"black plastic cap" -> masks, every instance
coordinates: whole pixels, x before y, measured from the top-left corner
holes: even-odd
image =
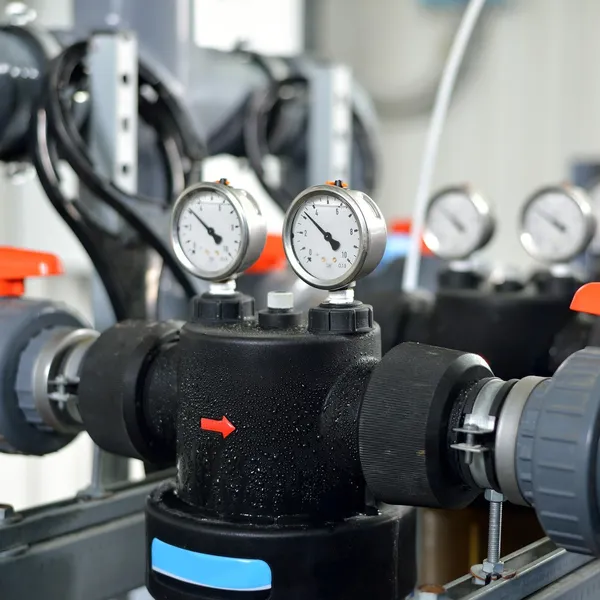
[[[214,323],[230,323],[244,321],[248,320],[254,317],[254,299],[250,296],[239,293],[219,296],[206,293],[192,299],[191,308],[191,322]]]
[[[438,275],[438,286],[445,289],[458,289],[462,290],[471,289],[473,290],[478,288],[484,280],[483,275],[473,270],[462,271],[451,269],[442,270]]]
[[[583,283],[581,279],[571,275],[567,275],[563,277],[556,276],[552,273],[548,271],[538,271],[533,275],[531,279],[537,290],[541,294],[557,296],[572,297]]]
[[[501,293],[510,293],[519,292],[525,289],[525,283],[516,279],[507,279],[498,283],[494,284],[494,291]]]
[[[308,329],[311,333],[320,334],[344,334],[365,333],[373,330],[373,310],[371,306],[358,302],[353,302],[352,304],[346,305],[338,305],[322,304],[318,307],[309,309]]]
[[[302,324],[302,312],[291,310],[265,309],[258,312],[258,322],[260,327],[264,329],[288,329],[298,327]]]

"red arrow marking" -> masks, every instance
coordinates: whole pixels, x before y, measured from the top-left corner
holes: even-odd
[[[200,424],[200,428],[203,430],[217,432],[222,434],[223,438],[225,438],[235,431],[236,427],[230,422],[226,416],[224,416],[219,420],[205,418],[201,418]]]

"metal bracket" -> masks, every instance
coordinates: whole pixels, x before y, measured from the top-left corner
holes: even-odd
[[[320,184],[330,180],[339,179],[351,183],[352,115],[352,80],[351,71],[345,66],[336,65],[332,66],[316,66],[310,76],[310,100],[308,168],[308,186]]]
[[[0,578],[3,600],[20,600],[24,598],[43,598],[47,600],[103,600],[116,597],[145,584],[145,529],[144,508],[147,494],[173,472],[163,472],[138,483],[110,488],[107,498],[83,501],[75,499],[35,508],[15,514],[0,522]]]

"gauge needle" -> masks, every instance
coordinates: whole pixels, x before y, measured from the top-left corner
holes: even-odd
[[[465,231],[465,228],[461,222],[453,215],[449,213],[442,209],[442,213],[450,223],[452,223],[456,229],[462,233],[466,232]]]
[[[334,251],[336,251],[340,248],[340,244],[337,240],[333,239],[333,238],[330,232],[326,232],[307,212],[303,213],[310,219],[317,228],[323,235],[325,240],[329,243]]]
[[[206,224],[196,213],[189,209],[190,213],[203,225],[207,232],[209,236],[211,236],[217,245],[221,244],[222,240],[222,237],[215,233],[214,229]]]
[[[545,220],[552,225],[557,229],[563,233],[567,230],[566,226],[553,216],[545,212],[538,209],[538,214]]]

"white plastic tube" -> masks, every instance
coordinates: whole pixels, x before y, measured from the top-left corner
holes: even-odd
[[[440,141],[456,80],[468,45],[486,0],[471,0],[465,11],[453,42],[440,82],[438,89],[427,136],[411,224],[411,232],[409,249],[403,275],[402,287],[404,291],[414,291],[418,286],[421,257],[421,242],[428,202],[430,196],[433,177]]]

